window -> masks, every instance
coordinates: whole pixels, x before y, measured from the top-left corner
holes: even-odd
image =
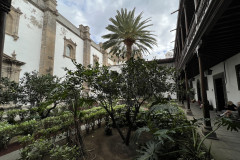
[[[66,46],[66,49],[65,53],[66,51],[66,56],[71,57],[71,53],[72,49],[70,48],[73,48],[69,45]]]
[[[238,90],[240,90],[240,64],[239,64],[235,66],[236,70],[237,81],[238,85]]]
[[[19,8],[15,9],[14,7],[11,7],[11,11],[7,14],[6,23],[6,28],[5,33],[13,37],[15,41],[16,40],[19,38],[18,35],[19,22],[20,16],[22,13]]]
[[[66,39],[68,38],[64,37],[64,51],[63,56],[69,58],[73,60],[75,60],[76,48],[77,44],[76,46],[76,42],[75,44],[71,39]]]

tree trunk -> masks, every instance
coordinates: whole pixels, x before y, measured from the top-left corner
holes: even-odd
[[[129,146],[131,134],[133,125],[132,126],[132,122],[128,128],[127,137],[126,135],[125,143],[128,147]]]
[[[134,122],[136,121],[137,113],[138,115],[140,106],[135,106],[135,110],[134,115],[132,121],[131,120],[130,111],[127,115],[128,127],[129,125],[127,135],[125,140],[125,144],[128,146],[129,146],[131,135],[132,130]]]
[[[125,44],[127,48],[127,55],[126,56],[128,61],[132,56],[132,47],[133,43],[128,41],[126,41]]]
[[[114,125],[115,125],[117,130],[123,141],[125,141],[125,138],[123,134],[115,120],[114,116],[111,114],[110,114],[113,124]]]
[[[75,134],[77,141],[78,146],[82,154],[83,157],[85,154],[85,148],[81,134],[81,128],[79,126],[78,120],[75,119],[74,121],[75,125],[76,133]]]

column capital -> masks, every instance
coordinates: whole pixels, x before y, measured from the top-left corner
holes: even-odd
[[[11,5],[11,1],[13,0],[2,0],[0,3],[0,11],[6,12],[6,13],[10,12]]]
[[[49,11],[53,13],[54,15],[58,16],[58,12],[56,8],[57,6],[57,1],[55,0],[44,0],[45,6],[44,11]]]

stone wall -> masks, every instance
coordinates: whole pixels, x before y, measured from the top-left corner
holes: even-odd
[[[64,49],[63,37],[70,39],[76,44],[75,53],[76,51],[75,60],[85,66],[93,64],[93,55],[99,56],[99,63],[102,65],[106,65],[113,64],[106,51],[102,49],[100,44],[97,44],[90,39],[90,27],[81,25],[77,27],[64,17],[58,13],[56,9],[57,5],[57,0],[12,0],[12,7],[18,18],[13,24],[15,29],[18,29],[18,34],[6,34],[5,40],[4,53],[10,56],[15,51],[17,52],[17,60],[27,63],[21,67],[20,77],[22,77],[25,72],[38,71],[42,74],[52,74],[60,76],[64,75],[63,67],[67,67],[73,69],[74,67],[70,59],[63,57]],[[15,23],[19,21],[19,24]]]

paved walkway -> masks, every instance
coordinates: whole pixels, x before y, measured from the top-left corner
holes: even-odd
[[[214,158],[214,160],[240,160],[240,130],[239,132],[227,130],[226,127],[220,127],[216,132],[218,140],[212,140],[208,139],[205,141],[205,145],[209,148],[210,144],[211,146],[211,152]],[[193,115],[193,117],[197,118],[201,118],[203,117],[203,113],[198,104],[196,103],[191,103],[191,108]],[[216,118],[217,114],[220,114],[220,112],[216,113],[215,111],[210,111],[211,120],[212,119],[213,119]],[[214,121],[212,120],[212,126],[214,125]],[[188,118],[192,118],[192,116],[188,116]]]

